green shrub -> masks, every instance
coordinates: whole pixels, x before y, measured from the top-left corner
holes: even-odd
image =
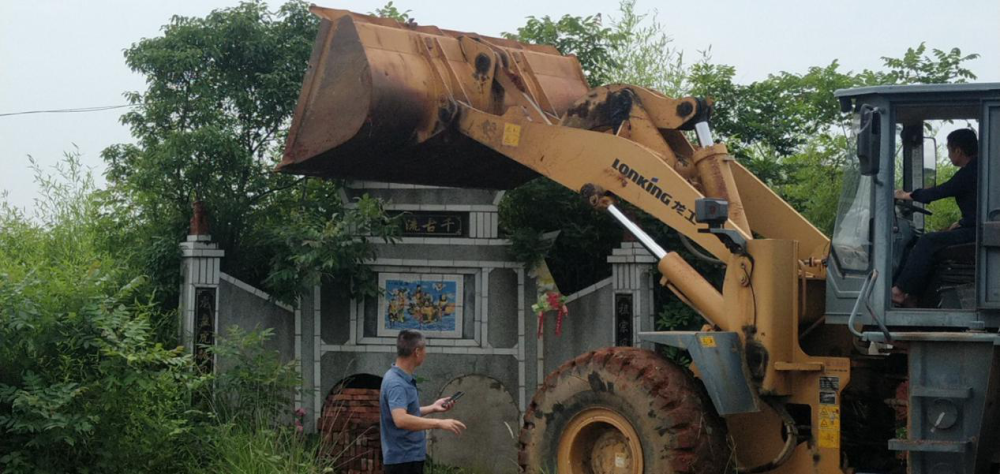
[[[219,369],[206,398],[210,401],[210,410],[222,424],[242,422],[251,427],[273,428],[280,418],[290,419],[292,398],[300,383],[294,361],[282,363],[277,352],[265,350],[264,343],[273,336],[273,330],[269,328],[246,331],[236,326],[228,327],[226,336],[219,338],[214,347],[207,349],[219,359]]]
[[[231,329],[212,350],[220,359],[220,375],[202,374],[182,348],[162,343],[158,334],[177,313],[158,311],[153,286],[128,263],[129,247],[121,247],[117,227],[108,223],[105,197],[79,163],[78,155],[69,154],[53,177],[34,167],[44,194],[31,218],[0,200],[0,472],[330,472],[315,461],[320,446],[316,438],[304,438],[292,423],[290,401],[298,382],[296,368],[263,347],[272,331]]]
[[[151,319],[159,316],[145,300],[147,280],[133,276],[112,252],[102,249],[100,203],[92,181],[75,155],[69,155],[53,178],[35,169],[44,194],[32,219],[4,203],[0,204],[0,469],[9,472],[78,472],[173,471],[185,461],[168,447],[192,443],[191,393],[208,380],[194,371],[190,355],[154,342]]]

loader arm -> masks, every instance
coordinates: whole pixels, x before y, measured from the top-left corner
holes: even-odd
[[[570,189],[579,191],[588,185],[596,186],[636,206],[697,243],[721,260],[728,260],[730,253],[714,235],[698,233],[693,201],[704,196],[651,149],[620,136],[529,121],[527,116],[513,107],[503,116],[495,116],[461,104],[457,126],[462,133]],[[746,238],[751,239],[748,233],[737,229]],[[728,226],[737,230],[731,221]]]

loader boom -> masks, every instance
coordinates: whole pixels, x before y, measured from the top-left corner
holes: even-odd
[[[541,174],[579,192],[583,184],[595,184],[657,217],[725,261],[729,253],[713,237],[697,233],[693,217],[694,199],[707,196],[727,199],[731,205],[731,227],[750,237],[749,215],[762,225],[752,231],[769,238],[792,238],[803,243],[802,260],[824,258],[829,239],[731,158],[721,144],[694,148],[683,134],[710,115],[710,104],[691,98],[676,100],[637,86],[605,86],[590,92],[576,57],[560,55],[554,48],[425,27],[411,27],[391,20],[313,6],[312,11],[324,19],[289,134],[285,154],[278,169],[285,172],[366,179],[377,169],[381,179],[417,184],[496,188],[507,189]],[[763,204],[744,213],[740,193],[752,195]],[[449,173],[427,173],[429,165],[449,169]],[[500,136],[484,128],[473,131],[470,126],[499,127]]]

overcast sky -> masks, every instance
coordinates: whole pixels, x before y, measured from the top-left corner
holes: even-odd
[[[780,71],[803,73],[809,66],[825,65],[838,58],[844,71],[881,68],[881,56],[900,57],[907,48],[926,41],[929,48],[949,49],[957,46],[965,53],[979,53],[983,57],[968,64],[982,82],[1000,82],[1000,2],[993,0],[942,2],[935,0],[880,1],[868,0],[807,1],[777,0],[737,1],[637,1],[638,12],[657,10],[659,20],[673,37],[674,45],[692,57],[710,46],[714,62],[736,66],[738,82],[750,82]],[[203,16],[214,9],[236,5],[236,0],[74,0],[0,0],[0,114],[22,111],[124,105],[123,92],[144,89],[144,78],[131,72],[124,63],[122,51],[141,38],[157,36],[172,15]],[[37,192],[28,165],[28,154],[47,167],[57,162],[64,152],[78,147],[86,164],[99,175],[104,172],[99,153],[108,145],[131,141],[129,131],[118,123],[121,109],[102,112],[0,116],[0,190],[7,190],[11,204],[30,209]],[[570,0],[522,2],[474,0],[396,0],[395,5],[422,24],[495,36],[524,24],[526,16],[617,15],[616,1]],[[385,4],[386,0],[316,0],[323,6],[367,13]],[[275,8],[281,1],[269,2]]]

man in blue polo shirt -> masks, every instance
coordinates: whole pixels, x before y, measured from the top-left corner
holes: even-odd
[[[433,419],[422,417],[428,414],[446,412],[455,404],[447,398],[441,398],[431,405],[421,407],[413,374],[414,370],[422,364],[427,356],[424,337],[420,332],[413,330],[402,330],[397,337],[397,357],[395,363],[386,373],[383,379],[380,392],[381,442],[385,474],[422,474],[426,453],[425,429],[444,429],[460,435],[466,425],[454,419]]]

